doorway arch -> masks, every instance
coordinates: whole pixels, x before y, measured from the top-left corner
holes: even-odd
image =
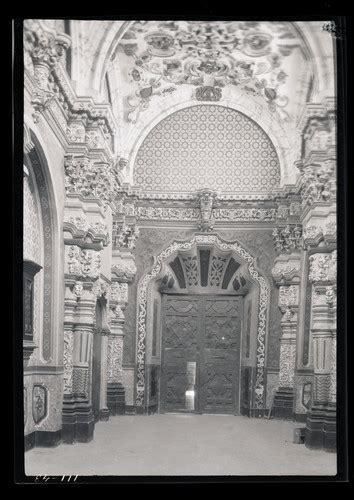
[[[252,297],[252,308],[255,313],[252,318],[249,336],[253,339],[251,360],[253,364],[253,375],[250,382],[250,415],[262,416],[265,409],[265,363],[269,308],[270,286],[267,280],[257,268],[255,259],[247,249],[236,241],[225,241],[215,233],[196,233],[191,240],[185,241],[176,240],[154,257],[153,267],[141,277],[137,289],[137,335],[136,358],[135,399],[137,413],[149,413],[149,394],[148,385],[154,377],[147,369],[147,348],[151,343],[151,338],[155,328],[152,316],[154,308],[154,298],[161,296],[162,287],[181,288],[181,275],[186,275],[186,271],[178,271],[173,265],[173,261],[181,255],[190,260],[192,253],[198,252],[202,249],[208,249],[213,251],[213,255],[220,254],[227,256],[223,270],[220,274],[219,286],[221,293],[233,293]],[[229,269],[230,278],[227,285],[223,290],[222,278],[226,275],[228,264],[232,259],[237,265],[232,273]],[[191,281],[185,289],[185,293],[197,293],[198,284]],[[242,273],[244,285],[238,279],[239,289],[237,293],[237,277]]]

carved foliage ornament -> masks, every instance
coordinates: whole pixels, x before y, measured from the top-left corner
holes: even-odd
[[[99,252],[92,250],[86,249],[82,249],[77,246],[73,245],[66,248],[67,257],[66,262],[66,271],[68,274],[87,277],[92,278],[98,278],[100,272],[101,262],[101,257]]]
[[[276,251],[280,253],[283,252],[291,252],[295,250],[301,250],[302,246],[302,230],[301,226],[297,225],[289,225],[289,224],[283,228],[274,227],[273,234],[274,242]]]
[[[304,205],[311,205],[317,201],[330,201],[336,198],[336,193],[337,189],[336,184],[336,175],[334,162],[328,162],[321,165],[307,165],[303,168],[301,168],[302,172],[301,183],[301,195]]]
[[[86,156],[80,156],[67,155],[65,158],[65,187],[67,193],[78,193],[85,197],[90,196],[98,198],[104,202],[112,202],[116,198],[116,194],[119,188],[119,183],[118,174],[113,163],[94,163]]]
[[[291,285],[289,286],[280,286],[279,291],[279,306],[296,306],[298,305],[299,297],[299,286],[297,285]]]
[[[136,241],[140,234],[139,228],[134,224],[127,224],[124,222],[122,223],[115,221],[113,223],[113,245],[117,247],[127,248],[129,250],[134,250],[136,245]]]
[[[34,112],[33,117],[35,122],[37,122],[40,114],[49,104],[54,96],[53,89],[51,83],[51,71],[63,57],[66,49],[70,46],[70,39],[67,35],[59,33],[45,25],[43,20],[24,20],[24,61],[27,69],[32,70],[35,87],[32,97],[32,104],[34,108]]]
[[[318,253],[309,257],[310,265],[309,280],[313,282],[330,282],[336,280],[337,270],[337,252],[336,250],[331,253]]]

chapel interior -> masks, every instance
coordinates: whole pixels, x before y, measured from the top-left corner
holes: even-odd
[[[163,415],[227,415],[240,418],[294,422],[300,430],[304,448],[336,452],[336,281],[337,273],[336,170],[336,56],[331,24],[320,21],[209,21],[55,20],[25,19],[23,25],[24,63],[23,247],[23,307],[24,433],[26,450],[94,441],[97,427],[139,416],[150,419]]]

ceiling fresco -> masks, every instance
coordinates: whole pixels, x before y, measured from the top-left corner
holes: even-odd
[[[295,83],[305,63],[303,43],[292,24],[288,22],[248,22],[162,21],[137,21],[132,24],[123,36],[112,58],[111,64],[120,64],[124,105],[124,117],[126,122],[135,123],[139,120],[139,116],[147,110],[156,99],[165,99],[177,92],[180,87],[189,85],[191,98],[201,102],[212,102],[221,101],[226,87],[236,87],[243,92],[263,101],[269,110],[280,121],[290,121],[297,96]]]

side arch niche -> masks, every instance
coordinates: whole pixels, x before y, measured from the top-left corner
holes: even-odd
[[[24,133],[27,148],[25,148],[24,163],[28,173],[28,179],[24,179],[25,184],[31,183],[36,199],[38,221],[40,229],[38,236],[41,256],[38,263],[42,266],[36,277],[37,283],[34,300],[37,310],[37,327],[36,343],[38,348],[37,361],[49,363],[54,361],[56,349],[55,343],[56,333],[54,323],[57,310],[57,304],[56,270],[58,257],[56,248],[58,244],[57,210],[53,193],[52,182],[46,156],[37,135],[26,124]],[[23,259],[26,261],[26,254]]]
[[[242,246],[236,241],[225,241],[216,234],[196,233],[191,240],[173,242],[156,256],[152,267],[139,281],[137,291],[137,315],[135,404],[137,413],[147,413],[160,411],[161,361],[163,330],[161,325],[162,309],[162,297],[168,295],[190,297],[216,296],[218,300],[224,296],[233,296],[242,299],[241,317],[242,329],[240,344],[240,360],[238,398],[235,413],[260,417],[264,415],[266,402],[265,383],[266,352],[270,291],[270,285],[257,268],[255,258]]]

